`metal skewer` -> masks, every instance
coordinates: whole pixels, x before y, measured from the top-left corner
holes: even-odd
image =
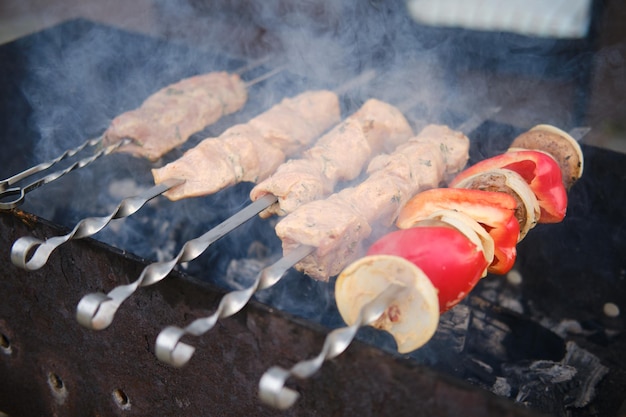
[[[251,70],[259,67],[272,59],[272,55],[267,55],[267,56],[251,61],[247,64],[242,66],[234,72],[235,74],[240,75],[241,75]]]
[[[75,162],[66,168],[49,174],[22,187],[18,187],[4,188],[0,193],[0,209],[7,210],[17,207],[23,202],[27,193],[58,179],[71,171],[85,167],[101,157],[109,154],[121,146],[129,142],[125,140],[101,149],[91,156]],[[91,145],[92,141],[88,141],[71,151],[66,152],[62,155],[51,161],[29,169],[6,180],[1,184],[4,186],[11,184],[50,167],[63,159],[71,156],[82,149],[86,146],[95,146],[102,139],[94,139],[95,143]],[[19,180],[13,180],[18,176]],[[17,198],[8,199],[15,196]]]
[[[304,258],[314,252],[317,248],[303,245],[298,247],[271,265],[260,271],[252,285],[244,289],[231,291],[225,294],[220,301],[217,310],[209,316],[196,319],[184,328],[176,326],[167,326],[158,335],[155,344],[155,353],[158,359],[176,367],[182,367],[190,360],[195,351],[194,347],[180,340],[184,335],[202,336],[213,328],[219,319],[230,317],[243,309],[257,291],[270,288],[281,280],[284,274]]]
[[[262,289],[266,289],[278,282],[284,272],[275,280],[271,282],[263,278],[264,270],[259,275],[253,284],[245,289],[231,292],[226,294],[221,301],[216,312],[211,316],[203,318],[198,318],[184,328],[176,326],[168,326],[161,331],[156,340],[155,353],[159,359],[176,367],[181,367],[189,361],[194,352],[195,348],[179,340],[185,335],[200,336],[209,331],[215,324],[218,319],[230,316],[241,310],[246,305],[240,301],[249,301],[255,292]],[[467,120],[456,129],[463,132],[469,132],[474,130],[483,123],[486,118],[499,110],[499,108],[490,108],[486,113],[477,115]],[[296,261],[290,265],[293,266],[305,257],[312,253],[315,248],[309,248],[304,255],[297,259],[295,255],[290,258]]]
[[[135,292],[140,286],[148,286],[158,282],[166,277],[177,264],[193,260],[203,253],[210,245],[236,228],[275,202],[277,197],[269,195],[256,201],[210,230],[200,237],[187,241],[183,246],[176,257],[168,261],[152,263],[144,268],[138,279],[129,284],[116,287],[106,295],[102,293],[94,293],[88,294],[82,298],[77,307],[76,318],[83,326],[96,330],[104,329],[112,323],[115,314],[122,302]]]
[[[23,171],[4,180],[0,181],[0,191],[4,191],[14,184],[28,177],[45,170],[48,169],[59,162],[75,155],[87,147],[97,147],[103,140],[102,136],[97,138],[87,140],[79,146],[75,148],[67,150],[57,157],[49,161],[37,165]]]
[[[14,265],[30,271],[39,269],[45,265],[50,255],[56,248],[72,239],[79,239],[91,236],[100,231],[114,219],[127,217],[135,213],[149,201],[170,189],[183,183],[185,180],[170,179],[145,191],[139,195],[122,200],[110,215],[102,217],[90,217],[79,221],[71,232],[65,235],[52,237],[44,240],[29,236],[21,237],[14,242],[11,251],[11,259]]]
[[[169,326],[162,330],[158,336],[156,343],[155,354],[160,360],[177,367],[185,365],[191,358],[196,348],[179,340],[186,334],[200,336],[212,329],[219,319],[231,316],[240,311],[250,300],[257,291],[268,288],[276,284],[289,269],[313,252],[316,248],[308,246],[300,246],[271,265],[260,271],[252,285],[245,289],[229,292],[223,296],[216,311],[210,316],[195,320],[183,329],[176,326]]]
[[[328,334],[324,342],[321,352],[314,358],[298,362],[288,370],[275,366],[264,373],[259,382],[259,396],[263,402],[278,409],[284,410],[292,406],[300,396],[298,392],[284,385],[291,376],[303,379],[310,377],[318,371],[326,360],[332,359],[344,352],[353,340],[360,328],[373,323],[378,320],[397,298],[405,291],[407,287],[397,284],[390,284],[385,290],[361,308],[356,321],[353,325],[335,329]]]
[[[140,287],[149,286],[162,280],[172,271],[177,264],[190,261],[197,258],[213,243],[273,204],[279,199],[273,195],[265,195],[201,236],[186,242],[176,257],[168,261],[154,263],[147,266],[142,272],[137,280],[130,284],[116,287],[106,295],[102,293],[92,293],[83,297],[77,307],[77,320],[86,327],[97,330],[104,329],[112,323],[115,314],[122,302],[129,297]],[[376,72],[372,70],[364,72],[335,90],[338,94],[342,94],[349,89],[355,86],[369,81],[375,76]],[[305,255],[290,264],[287,269],[301,260]],[[277,68],[274,72],[281,72],[284,68]]]
[[[283,71],[286,69],[286,66],[280,66],[271,70],[266,73],[255,78],[249,81],[245,82],[244,87],[249,88],[261,82],[266,80]]]
[[[108,146],[100,150],[91,156],[75,163],[66,169],[57,171],[31,183],[22,187],[10,187],[13,185],[31,176],[51,168],[55,165],[64,160],[72,157],[83,150],[90,147],[99,147],[102,143],[105,137],[101,136],[86,141],[75,148],[67,150],[57,157],[49,161],[38,164],[10,177],[0,181],[0,209],[7,210],[17,207],[23,202],[27,193],[53,181],[74,170],[85,167],[99,158],[108,155],[120,147],[131,142],[130,138],[121,141]],[[280,66],[252,80],[245,82],[245,87],[249,88],[256,84],[266,80],[285,70],[287,66]],[[269,56],[252,62],[234,72],[240,75],[257,67],[269,60]]]

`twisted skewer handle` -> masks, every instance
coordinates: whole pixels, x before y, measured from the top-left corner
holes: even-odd
[[[149,201],[181,183],[185,180],[170,179],[145,191],[139,195],[127,198],[121,201],[116,208],[110,215],[101,217],[90,217],[79,221],[71,232],[65,235],[53,237],[43,240],[31,236],[21,237],[15,241],[11,250],[11,259],[14,265],[30,271],[37,270],[44,266],[52,253],[56,248],[73,239],[80,239],[94,235],[108,225],[112,220],[127,217],[135,213]]]
[[[27,193],[33,190],[56,180],[70,172],[87,166],[101,157],[109,154],[121,146],[128,143],[128,140],[124,140],[99,150],[91,156],[75,162],[66,168],[52,173],[32,182],[24,187],[14,187],[6,188],[7,185],[15,182],[15,176],[7,180],[3,181],[0,187],[0,209],[5,210],[13,209],[23,203]],[[46,169],[60,161],[76,153],[75,150],[90,145],[90,140],[80,147],[65,153],[51,162],[45,163],[29,169],[17,175],[23,178]],[[99,143],[100,139],[95,139],[95,144]]]
[[[259,199],[197,238],[187,241],[176,256],[168,261],[157,262],[147,265],[142,271],[138,279],[129,284],[118,286],[107,294],[97,293],[88,294],[82,298],[77,307],[76,317],[79,323],[88,328],[99,330],[106,328],[112,323],[115,314],[121,304],[139,288],[154,284],[165,278],[174,268],[177,264],[190,261],[201,255],[210,245],[236,228],[275,202],[277,197],[268,195]]]
[[[27,169],[4,180],[0,181],[0,191],[6,190],[12,185],[26,178],[49,168],[63,160],[71,157],[78,153],[87,147],[93,147],[99,145],[103,140],[102,136],[97,138],[91,139],[86,141],[77,147],[72,149],[67,150],[57,157],[49,161],[41,163],[37,165]]]
[[[224,295],[220,302],[216,311],[210,316],[195,320],[183,329],[176,326],[168,326],[161,331],[156,340],[155,352],[158,359],[176,367],[181,367],[189,361],[195,351],[194,347],[179,340],[185,335],[201,336],[212,329],[219,319],[231,316],[243,309],[257,290],[265,289],[275,285],[290,268],[312,252],[316,248],[308,246],[300,246],[273,264],[263,269],[257,276],[253,284],[245,289],[230,292]]]
[[[259,396],[263,402],[277,409],[285,410],[293,405],[300,395],[297,391],[285,386],[288,379],[293,376],[302,379],[310,377],[318,371],[326,360],[332,359],[344,352],[353,340],[360,327],[371,324],[380,318],[389,307],[407,287],[397,284],[391,284],[381,293],[362,307],[355,323],[349,326],[333,330],[327,336],[320,354],[312,359],[299,362],[288,370],[275,366],[267,370],[259,381]]]

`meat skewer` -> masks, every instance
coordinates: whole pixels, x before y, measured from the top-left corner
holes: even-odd
[[[470,243],[473,232],[464,228],[471,224],[478,229],[492,230],[490,225],[482,226],[473,219],[475,213],[469,216],[455,210],[436,211],[425,218],[424,203],[416,207],[405,206],[397,222],[400,230],[384,236],[371,246],[366,256],[348,266],[338,277],[335,291],[338,308],[348,326],[329,332],[320,355],[310,360],[301,361],[288,370],[273,366],[262,377],[259,384],[261,400],[279,409],[289,408],[299,398],[299,393],[284,386],[290,376],[306,378],[318,371],[325,360],[336,357],[348,347],[360,326],[369,325],[388,331],[395,338],[399,353],[410,352],[425,344],[435,332],[439,318],[439,310],[446,311],[460,301],[475,285],[475,278],[468,286],[468,277],[480,277],[496,259],[486,261],[487,256],[479,240]],[[480,168],[487,169],[495,164],[503,164],[515,171],[523,172],[532,192],[542,194],[553,185],[544,183],[557,171],[562,180],[559,186],[569,188],[582,175],[583,157],[579,146],[572,136],[550,126],[538,126],[528,132],[538,136],[547,131],[558,135],[568,143],[556,152],[554,158],[559,164],[544,162],[542,166],[533,168],[534,173],[529,172],[529,163],[533,159],[530,154],[512,164],[510,156],[484,161],[459,174],[450,184],[457,184]],[[485,204],[485,209],[492,210],[490,203],[479,203],[477,198],[481,193],[494,194],[503,193],[503,200],[511,199],[504,187],[496,193],[467,189],[467,195],[476,200],[466,204]],[[520,143],[528,138],[527,132],[514,140],[509,152],[519,152]],[[552,139],[543,139],[532,149],[553,149]],[[405,225],[410,229],[401,228],[408,218],[421,216],[417,223]],[[542,209],[560,201],[558,196],[551,201],[543,200]],[[547,218],[542,221],[550,224],[555,220],[546,209]],[[415,195],[414,199],[424,200],[427,192]],[[515,238],[523,239],[518,223]],[[464,242],[457,240],[451,238],[456,232]],[[464,210],[455,200],[451,205]],[[416,235],[422,237],[421,244],[415,239]],[[458,279],[454,273],[462,274],[463,278]],[[451,190],[451,195],[457,195],[457,190]],[[530,219],[535,213],[525,213]],[[566,153],[568,158],[559,158]],[[473,262],[481,257],[483,261]],[[410,236],[411,241],[403,238]]]
[[[359,254],[359,245],[371,234],[374,222],[390,226],[399,210],[413,194],[420,190],[438,187],[445,177],[453,175],[464,167],[468,159],[469,140],[463,133],[438,125],[429,125],[419,135],[390,155],[382,155],[374,159],[368,168],[369,178],[357,186],[345,189],[324,200],[317,200],[302,206],[276,224],[276,232],[283,242],[283,250],[286,254],[295,247],[304,245],[317,247],[315,253],[298,263],[296,268],[312,278],[325,281],[340,272],[347,263]]]
[[[153,161],[158,159],[173,149],[183,144],[195,133],[213,124],[223,117],[241,110],[247,102],[247,92],[249,88],[283,71],[285,67],[279,66],[252,80],[246,82],[240,78],[242,74],[261,65],[270,58],[266,57],[255,61],[234,72],[217,71],[189,77],[167,86],[149,96],[138,108],[125,112],[114,118],[102,136],[104,146],[128,139],[132,141],[119,148],[119,152],[124,152]]]
[[[103,144],[106,146],[128,138],[133,140],[129,143],[117,150],[154,161],[171,150],[187,141],[191,135],[214,123],[222,117],[240,110],[247,102],[247,85],[238,75],[225,72],[212,72],[187,78],[161,89],[149,97],[136,109],[124,113],[114,118],[103,135]]]
[[[223,297],[216,311],[209,317],[197,319],[183,329],[176,326],[169,326],[162,330],[157,338],[155,352],[158,358],[174,366],[182,366],[187,363],[195,351],[194,347],[179,340],[186,334],[200,336],[212,328],[218,319],[230,316],[241,310],[256,291],[271,287],[280,280],[286,271],[311,254],[316,250],[315,246],[302,244],[297,246],[280,260],[261,271],[252,285],[246,289],[230,292]],[[467,160],[468,139],[461,134],[455,138],[436,145],[437,153],[442,149],[441,145],[447,144],[450,157],[448,161],[450,173],[460,170],[462,166],[455,168],[457,165],[464,164]],[[408,152],[416,158],[438,157],[421,141],[431,131],[442,127],[431,127],[425,129],[424,136],[420,137],[422,133],[408,142],[399,146],[393,154],[397,160],[403,160]],[[386,157],[379,156],[371,162],[368,171],[377,171],[381,173],[385,171],[384,165],[377,162]],[[463,129],[472,130],[482,123],[482,118],[475,118],[463,125]],[[446,169],[443,156],[439,155],[441,176]],[[433,179],[424,175],[423,179],[432,183]],[[296,209],[294,213],[299,211],[306,204]],[[377,175],[370,172],[370,178]],[[315,200],[312,204],[324,200]],[[435,186],[440,182],[436,179]],[[464,143],[459,147],[459,141]]]
[[[77,239],[91,236],[104,228],[111,220],[125,217],[134,213],[150,200],[185,182],[187,176],[183,175],[183,178],[171,177],[164,179],[150,189],[145,191],[139,195],[124,199],[110,215],[102,217],[92,217],[81,220],[70,233],[44,241],[33,237],[24,237],[19,239],[14,243],[11,254],[12,261],[15,265],[28,270],[35,270],[44,266],[52,252],[59,246],[72,239]],[[347,91],[357,84],[366,82],[372,78],[375,73],[368,71],[339,87],[335,93],[323,90],[303,93],[291,99],[286,99],[253,119],[259,124],[266,124],[273,119],[281,116],[285,127],[281,133],[285,143],[289,143],[288,139],[292,134],[289,127],[301,125],[303,117],[308,117],[314,129],[303,133],[295,128],[291,130],[300,134],[297,140],[304,142],[312,140],[317,133],[328,128],[338,119],[340,113],[337,94]],[[211,243],[257,213],[247,211],[238,217],[238,223],[231,221],[225,222],[229,227],[218,227],[219,235],[211,234]],[[213,158],[213,162],[222,167],[227,166],[230,158],[220,153],[223,159]],[[265,199],[255,205],[255,210],[262,211],[265,207]],[[314,113],[307,112],[310,106],[320,107],[325,110]],[[296,148],[293,144],[287,154],[294,152]],[[212,183],[212,192],[218,191],[220,187],[216,188]],[[270,132],[269,135],[276,135],[276,132]],[[281,149],[277,149],[277,153],[281,153]],[[220,184],[225,188],[228,184]],[[206,170],[211,173],[215,170]]]
[[[256,185],[250,192],[250,196],[253,201],[265,195],[274,195],[278,201],[260,214],[266,218],[274,214],[281,216],[285,216],[300,206],[308,202],[320,199],[332,193],[339,181],[352,180],[360,174],[365,163],[381,152],[390,152],[413,135],[411,128],[399,109],[375,99],[368,99],[358,111],[323,137],[319,139],[315,146],[307,150],[302,158],[288,161],[280,166],[270,177]]]
[[[293,99],[284,100],[283,107],[272,109],[244,124],[230,127],[217,138],[207,138],[195,147],[189,150],[179,159],[152,171],[156,184],[168,179],[175,178],[186,179],[184,184],[169,191],[164,195],[174,201],[184,198],[208,195],[240,182],[252,182],[257,183],[264,180],[279,167],[290,156],[309,146],[314,139],[339,122],[340,114],[338,95],[358,84],[367,82],[373,78],[375,72],[367,71],[339,88],[334,92],[323,90],[310,92]]]
[[[77,308],[77,318],[80,323],[87,327],[95,329],[102,329],[108,327],[112,321],[115,313],[123,301],[131,295],[141,286],[151,285],[165,278],[178,263],[191,261],[200,255],[214,242],[260,212],[274,202],[275,198],[271,196],[267,196],[260,199],[199,237],[186,242],[176,257],[168,261],[152,263],[145,268],[138,279],[131,284],[118,286],[107,295],[103,294],[88,294],[82,299]],[[407,122],[403,119],[405,125],[409,130],[402,134],[391,133],[392,142],[402,140],[409,137],[411,132]],[[370,79],[373,73],[364,73],[358,79],[362,82]],[[354,80],[337,89],[341,91],[354,85]],[[337,99],[334,111],[339,112]],[[309,108],[308,103],[303,109]],[[383,123],[381,129],[386,128]],[[287,124],[292,126],[298,123]]]
[[[76,148],[67,150],[54,159],[36,165],[10,177],[0,181],[0,209],[6,210],[14,208],[23,202],[27,193],[60,178],[71,171],[85,167],[98,159],[115,151],[128,152],[154,161],[175,147],[185,142],[194,133],[215,122],[222,116],[239,110],[247,100],[246,89],[276,74],[285,68],[280,67],[246,83],[239,78],[240,74],[262,64],[265,60],[259,60],[232,74],[224,72],[214,72],[184,79],[158,91],[146,99],[139,108],[124,113],[114,118],[109,127],[100,137],[87,140]],[[58,163],[74,156],[87,148],[100,148],[92,155],[75,162],[65,169],[54,172],[21,187],[13,185],[38,173],[48,170]]]
[[[148,201],[158,196],[184,184],[189,175],[181,175],[182,178],[170,177],[160,181],[154,186],[140,195],[127,198],[121,202],[111,215],[103,217],[92,217],[81,220],[70,233],[64,236],[58,237],[45,241],[31,237],[24,237],[19,239],[13,245],[11,257],[14,264],[28,270],[35,270],[41,268],[56,247],[72,239],[84,238],[95,234],[107,225],[111,220],[125,217],[134,213]],[[289,138],[293,131],[299,132],[295,127],[301,124],[304,117],[308,116],[315,129],[307,132],[298,139],[302,141],[312,141],[318,133],[329,128],[338,120],[340,115],[338,94],[326,90],[303,93],[293,98],[284,100],[253,119],[259,123],[274,119],[277,116],[282,116],[285,122],[285,128],[282,132],[283,138]],[[228,165],[230,157],[219,152],[212,160],[217,167],[223,167]],[[316,104],[325,110],[309,114],[308,109]],[[248,124],[241,124],[230,129],[237,129],[248,128]],[[231,184],[220,184],[213,192]],[[276,148],[276,152],[284,155],[281,149]],[[217,139],[211,139],[212,142],[223,143]],[[199,166],[193,165],[196,173]],[[292,147],[289,152],[293,152],[296,147]],[[211,169],[206,170],[210,173],[215,171]],[[289,128],[294,125],[294,129]]]

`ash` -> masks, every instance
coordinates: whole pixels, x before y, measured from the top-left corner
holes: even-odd
[[[571,341],[566,343],[566,355],[560,362],[541,360],[528,363],[505,364],[503,368],[507,381],[512,387],[517,402],[547,410],[559,416],[565,416],[572,415],[566,410],[572,407],[581,408],[586,406],[595,398],[596,386],[608,372],[608,368],[602,365],[597,357]],[[555,406],[562,403],[565,409]]]
[[[267,266],[278,259],[279,255],[273,254],[266,246],[259,242],[253,242],[249,248],[246,258],[231,260],[227,268],[226,275],[224,279],[226,285],[234,290],[239,290],[247,288],[251,286],[261,271]],[[265,293],[261,292],[261,300]]]

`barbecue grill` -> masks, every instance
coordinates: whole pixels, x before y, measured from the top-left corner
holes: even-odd
[[[398,355],[388,334],[364,327],[348,350],[307,380],[291,379],[289,385],[303,394],[293,407],[280,413],[258,400],[258,381],[269,366],[287,367],[318,354],[329,329],[344,326],[333,300],[333,283],[316,282],[291,269],[278,285],[261,293],[237,315],[220,321],[211,332],[194,341],[197,351],[188,367],[174,368],[156,360],[153,341],[166,324],[182,325],[214,311],[225,292],[246,286],[260,268],[276,259],[281,251],[272,220],[252,219],[215,243],[201,258],[178,267],[166,280],[140,290],[121,307],[111,327],[97,332],[78,325],[74,315],[81,296],[133,281],[150,261],[172,258],[182,243],[208,230],[247,204],[250,184],[240,184],[215,195],[173,202],[158,196],[133,216],[110,225],[92,238],[71,241],[54,252],[43,269],[27,272],[10,263],[10,248],[19,237],[30,235],[41,238],[64,234],[85,216],[106,215],[121,200],[151,186],[150,162],[115,152],[29,193],[21,206],[0,212],[2,260],[0,287],[0,411],[10,416],[51,415],[301,415],[558,416],[624,415],[626,368],[623,312],[626,307],[624,221],[626,156],[584,144],[585,173],[569,194],[568,214],[562,223],[536,226],[520,244],[514,275],[486,277],[465,301],[442,316],[437,333],[426,346],[408,355]],[[165,165],[202,139],[248,119],[281,99],[306,89],[335,87],[372,68],[380,75],[342,95],[342,111],[352,112],[367,98],[376,97],[398,103],[413,98],[407,117],[416,127],[432,121],[455,126],[495,104],[502,106],[471,133],[470,164],[505,150],[513,137],[536,123],[548,122],[569,129],[584,126],[593,36],[581,40],[533,42],[523,36],[495,37],[489,33],[421,27],[406,19],[374,45],[355,37],[357,51],[331,81],[326,75],[337,71],[341,58],[329,56],[328,65],[308,69],[306,51],[300,61],[290,61],[289,48],[277,48],[273,32],[246,31],[251,37],[218,52],[211,44],[156,39],[84,20],[72,20],[0,47],[0,136],[4,149],[0,156],[0,177],[5,178],[98,135],[114,115],[138,106],[147,95],[185,76],[216,70],[234,71],[262,58],[244,77],[252,79],[284,65],[285,70],[251,87],[245,109],[220,120],[156,163]],[[366,28],[382,17],[389,26],[400,7],[373,3],[351,9]],[[460,43],[467,53],[463,58],[395,49],[393,43],[407,36],[426,50],[440,44],[457,51]],[[347,31],[346,23],[312,7],[306,15],[318,33]],[[514,97],[538,79],[539,88],[563,88],[565,99],[554,106],[543,96],[524,95],[522,106]],[[468,85],[479,76],[495,79],[492,94],[469,95]],[[238,4],[219,8],[220,28],[226,30]],[[433,89],[418,85],[431,74],[434,60],[443,70]],[[513,43],[519,50],[514,59],[504,59],[493,51]],[[263,15],[239,15],[252,28],[267,25]],[[191,4],[198,12],[215,17],[215,8],[204,4]],[[521,85],[503,90],[504,81],[517,80]],[[520,65],[534,55],[533,65]],[[444,98],[434,103],[435,91]]]

